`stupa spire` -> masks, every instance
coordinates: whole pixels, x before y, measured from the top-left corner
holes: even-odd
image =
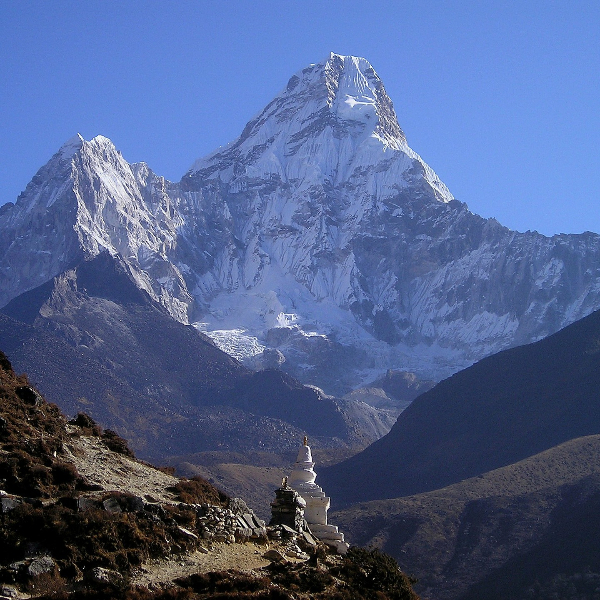
[[[316,474],[313,468],[315,464],[312,459],[312,455],[307,436],[304,436],[303,443],[300,447],[294,467],[289,480],[289,486],[301,495],[306,503],[304,511],[304,517],[312,533],[324,542],[336,548],[338,552],[345,554],[349,546],[344,540],[344,534],[339,532],[337,527],[327,523],[327,512],[330,506],[330,500],[319,485],[315,483]]]

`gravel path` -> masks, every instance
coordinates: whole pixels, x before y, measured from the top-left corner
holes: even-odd
[[[155,560],[145,564],[137,575],[132,578],[132,585],[140,585],[151,589],[170,582],[179,577],[183,577],[195,573],[202,573],[232,569],[239,571],[250,573],[255,570],[268,565],[270,561],[262,557],[269,546],[249,543],[241,544],[226,544],[216,543],[208,553],[196,552],[176,560]]]

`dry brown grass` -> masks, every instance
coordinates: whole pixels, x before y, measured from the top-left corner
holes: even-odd
[[[396,558],[404,570],[414,574],[427,585],[433,586],[437,593],[456,594],[513,557],[535,546],[548,530],[551,519],[564,499],[564,490],[581,482],[600,477],[600,436],[590,436],[570,441],[525,460],[435,491],[407,497],[363,503],[331,515],[332,522],[337,523],[354,543],[379,547]]]
[[[218,506],[226,506],[229,502],[229,497],[224,493],[219,490],[203,478],[197,476],[190,479],[181,479],[170,491],[174,492],[178,496],[180,501],[190,504],[210,504]]]

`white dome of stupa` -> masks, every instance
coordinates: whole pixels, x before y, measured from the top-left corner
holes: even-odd
[[[330,506],[330,498],[326,496],[321,487],[315,483],[316,475],[310,447],[306,436],[299,450],[295,464],[288,482],[289,486],[299,493],[306,502],[304,516],[313,534],[326,543],[333,546],[341,553],[345,553],[349,546],[344,540],[344,534],[339,532],[337,526],[327,524],[327,512]]]

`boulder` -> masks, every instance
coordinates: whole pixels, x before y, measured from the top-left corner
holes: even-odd
[[[4,496],[0,498],[0,508],[2,513],[4,514],[9,512],[18,506],[23,501],[19,498],[17,498],[8,496]]]
[[[100,567],[96,567],[87,573],[86,578],[89,580],[99,583],[114,585],[120,585],[123,581],[123,576],[119,572],[112,570]]]
[[[122,510],[119,503],[115,497],[110,497],[105,500],[102,503],[104,510],[112,514],[118,514],[122,512]]]
[[[0,585],[0,598],[9,598],[7,599],[16,598],[18,595],[18,591],[14,586],[6,585]]]
[[[285,558],[279,551],[272,549],[269,550],[263,554],[263,558],[273,562],[280,562],[285,560]]]
[[[49,556],[40,556],[34,558],[29,565],[27,569],[27,572],[30,577],[37,577],[45,573],[49,573],[54,571],[57,567],[55,561]]]

